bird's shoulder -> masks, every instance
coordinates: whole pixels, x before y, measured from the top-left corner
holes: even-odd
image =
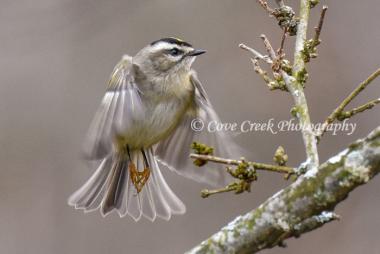
[[[109,89],[116,88],[124,78],[131,74],[131,69],[133,65],[132,62],[132,57],[128,55],[123,55],[120,61],[114,67],[109,79],[108,86]]]
[[[112,89],[118,87],[122,82],[126,81],[136,83],[138,83],[138,80],[145,80],[145,76],[140,70],[139,66],[134,63],[133,61],[133,57],[128,55],[123,55],[121,59],[116,65],[113,70],[110,76],[108,84],[108,87]]]

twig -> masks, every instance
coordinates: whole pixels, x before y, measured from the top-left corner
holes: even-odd
[[[319,228],[326,224],[326,223],[337,220],[340,220],[340,216],[333,212],[329,211],[323,211],[321,214],[310,217],[300,223],[294,227],[292,235],[289,236],[299,237],[301,235]]]
[[[328,223],[336,220],[340,220],[340,216],[333,212],[329,211],[323,211],[321,214],[315,215],[311,217],[306,219],[298,224],[297,224],[290,230],[286,232],[281,236],[279,237],[277,241],[273,243],[273,246],[286,247],[286,245],[283,241],[291,237],[293,237],[297,238],[304,234],[317,229]]]
[[[255,72],[261,76],[267,85],[270,90],[280,89],[277,83],[268,76],[267,72],[263,70],[256,59],[251,59],[254,69]]]
[[[324,5],[322,8],[322,9],[318,25],[319,26],[315,27],[315,32],[314,39],[312,39],[316,42],[320,42],[319,41],[320,36],[324,21],[326,12],[328,8],[328,6]]]
[[[276,78],[276,80],[278,80],[282,79],[281,75],[279,73],[281,66],[282,55],[277,55],[274,49],[269,41],[266,36],[266,35],[263,34],[259,36],[263,41],[265,47],[273,63],[272,65],[272,69]],[[288,89],[284,89],[282,90],[286,90]],[[287,87],[285,86],[284,86],[282,87]]]
[[[206,198],[212,195],[233,191],[235,191],[235,190],[234,186],[228,185],[227,187],[218,189],[211,190],[207,189],[202,190],[201,192],[201,196],[202,198]]]
[[[247,161],[247,163],[253,167],[257,170],[264,170],[274,172],[289,174],[295,174],[295,169],[290,167],[273,165],[269,164],[254,162]],[[237,166],[242,163],[242,160],[239,160],[227,159],[215,156],[207,155],[194,154],[190,154],[191,159],[198,159],[211,162],[228,165],[233,165]]]
[[[257,180],[256,175],[253,174],[254,178],[253,176],[251,180],[241,180],[234,182],[230,183],[230,184],[223,188],[211,190],[205,189],[201,191],[201,196],[202,198],[206,198],[212,195],[228,192],[235,192],[235,194],[239,194],[244,192],[245,191],[250,192],[251,188],[251,184],[252,182]]]
[[[285,41],[287,37],[287,32],[288,28],[285,28],[283,31],[282,39],[281,40],[280,47],[277,52],[277,53],[281,59],[284,57],[284,49]]]
[[[273,11],[275,10],[269,7],[267,2],[263,0],[258,0],[259,4],[271,15],[273,15],[275,11]],[[279,2],[283,2],[281,1],[279,1],[275,0],[279,3]]]
[[[375,105],[380,103],[380,98],[374,100],[367,102],[367,103],[355,108],[351,110],[342,112],[338,115],[337,120],[342,121],[347,118],[351,118],[353,116],[366,110],[368,110],[374,107]]]
[[[275,17],[278,22],[278,25],[283,29],[288,28],[288,34],[292,36],[296,34],[297,30],[298,18],[295,17],[295,13],[291,7],[286,5],[285,5],[283,0],[276,0],[276,2],[279,7],[274,9],[270,8],[268,5],[267,1],[263,0],[258,0],[259,4],[270,14],[268,15]]]
[[[267,85],[270,90],[280,90],[287,91],[287,88],[280,76],[274,73],[274,76],[275,80],[272,79],[265,70],[262,69],[258,61],[258,60],[262,60],[269,64],[273,67],[273,61],[266,54],[265,56],[260,53],[254,49],[249,47],[242,43],[238,45],[240,48],[249,52],[253,54],[254,57],[252,58],[251,59],[254,69],[255,72],[261,76]]]
[[[304,48],[302,52],[302,57],[303,55],[304,62],[309,62],[311,58],[315,58],[318,56],[317,51],[317,46],[321,43],[320,36],[325,17],[326,12],[328,8],[327,6],[323,6],[321,13],[320,19],[317,27],[315,27],[315,33],[313,39],[312,39],[305,41]]]
[[[356,88],[346,99],[345,98],[339,107],[333,112],[339,112],[343,110],[353,99],[369,85],[374,80],[380,75],[380,68],[373,73]]]
[[[280,67],[280,63],[282,55],[278,57],[276,55],[273,49],[273,47],[270,53],[270,56],[264,55],[263,55],[256,50],[242,43],[238,45],[240,48],[249,52],[253,54],[254,58],[251,58],[252,63],[254,67],[255,72],[259,74],[263,79],[267,85],[270,90],[277,90],[287,91],[287,88],[283,81],[281,76],[277,73],[273,73],[275,80],[271,78],[270,78],[266,71],[264,71],[261,67],[258,62],[258,59],[265,61],[267,64],[271,65],[273,70],[277,72]],[[271,47],[268,41],[267,42],[270,47]],[[261,35],[265,37],[266,39],[265,35]]]
[[[336,205],[343,201],[356,187],[366,183],[377,174],[380,173],[380,127],[378,127],[364,139],[358,141],[314,170],[309,171],[288,187],[275,194],[256,209],[236,218],[226,226],[191,250],[186,254],[227,253],[255,253],[263,249],[274,247],[289,237],[296,236],[315,229],[336,218],[335,214],[326,211],[332,211]]]
[[[326,119],[323,124],[320,132],[318,136],[319,140],[321,138],[326,131],[328,126],[329,125],[339,118],[341,114],[345,114],[343,112],[346,106],[361,92],[374,80],[380,75],[380,68],[373,73],[365,80],[350,94],[345,98],[342,102]],[[357,113],[362,112],[367,109],[371,108],[378,103],[377,100],[374,100],[354,110],[355,113],[353,115]],[[370,105],[372,106],[367,106],[367,104]]]
[[[273,63],[269,57],[265,55],[263,55],[254,49],[242,43],[240,45],[239,43],[239,48],[240,48],[249,52],[253,54],[255,59],[258,58],[256,59],[264,60],[266,63],[271,64]]]
[[[261,36],[260,34],[260,37],[263,41],[265,47],[269,55],[269,56],[273,62],[277,59],[277,56],[275,50],[274,50],[266,36],[267,35],[262,34]]]

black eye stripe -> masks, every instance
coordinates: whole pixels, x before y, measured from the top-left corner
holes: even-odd
[[[173,56],[177,56],[183,54],[183,51],[177,48],[174,48],[170,49],[166,52],[169,52],[167,53]]]

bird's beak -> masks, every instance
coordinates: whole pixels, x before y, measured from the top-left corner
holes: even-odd
[[[196,50],[193,50],[186,54],[188,55],[185,56],[196,56],[206,53],[206,51],[204,50],[198,49],[194,49]]]

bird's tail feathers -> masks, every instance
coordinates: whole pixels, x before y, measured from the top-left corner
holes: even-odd
[[[181,200],[176,196],[167,184],[161,172],[153,153],[152,149],[147,149],[143,151],[131,151],[130,156],[122,154],[116,154],[103,159],[99,166],[87,182],[69,198],[69,205],[73,206],[77,209],[81,209],[86,212],[90,212],[99,209],[104,217],[115,209],[121,218],[129,214],[136,222],[143,216],[153,221],[158,217],[166,220],[170,219],[172,214],[181,214],[185,213],[185,207]],[[141,190],[131,178],[136,177],[133,168],[137,169],[138,179],[142,180],[138,173],[142,174],[142,170],[145,169],[146,163],[148,163],[150,172],[145,180],[139,182]]]

